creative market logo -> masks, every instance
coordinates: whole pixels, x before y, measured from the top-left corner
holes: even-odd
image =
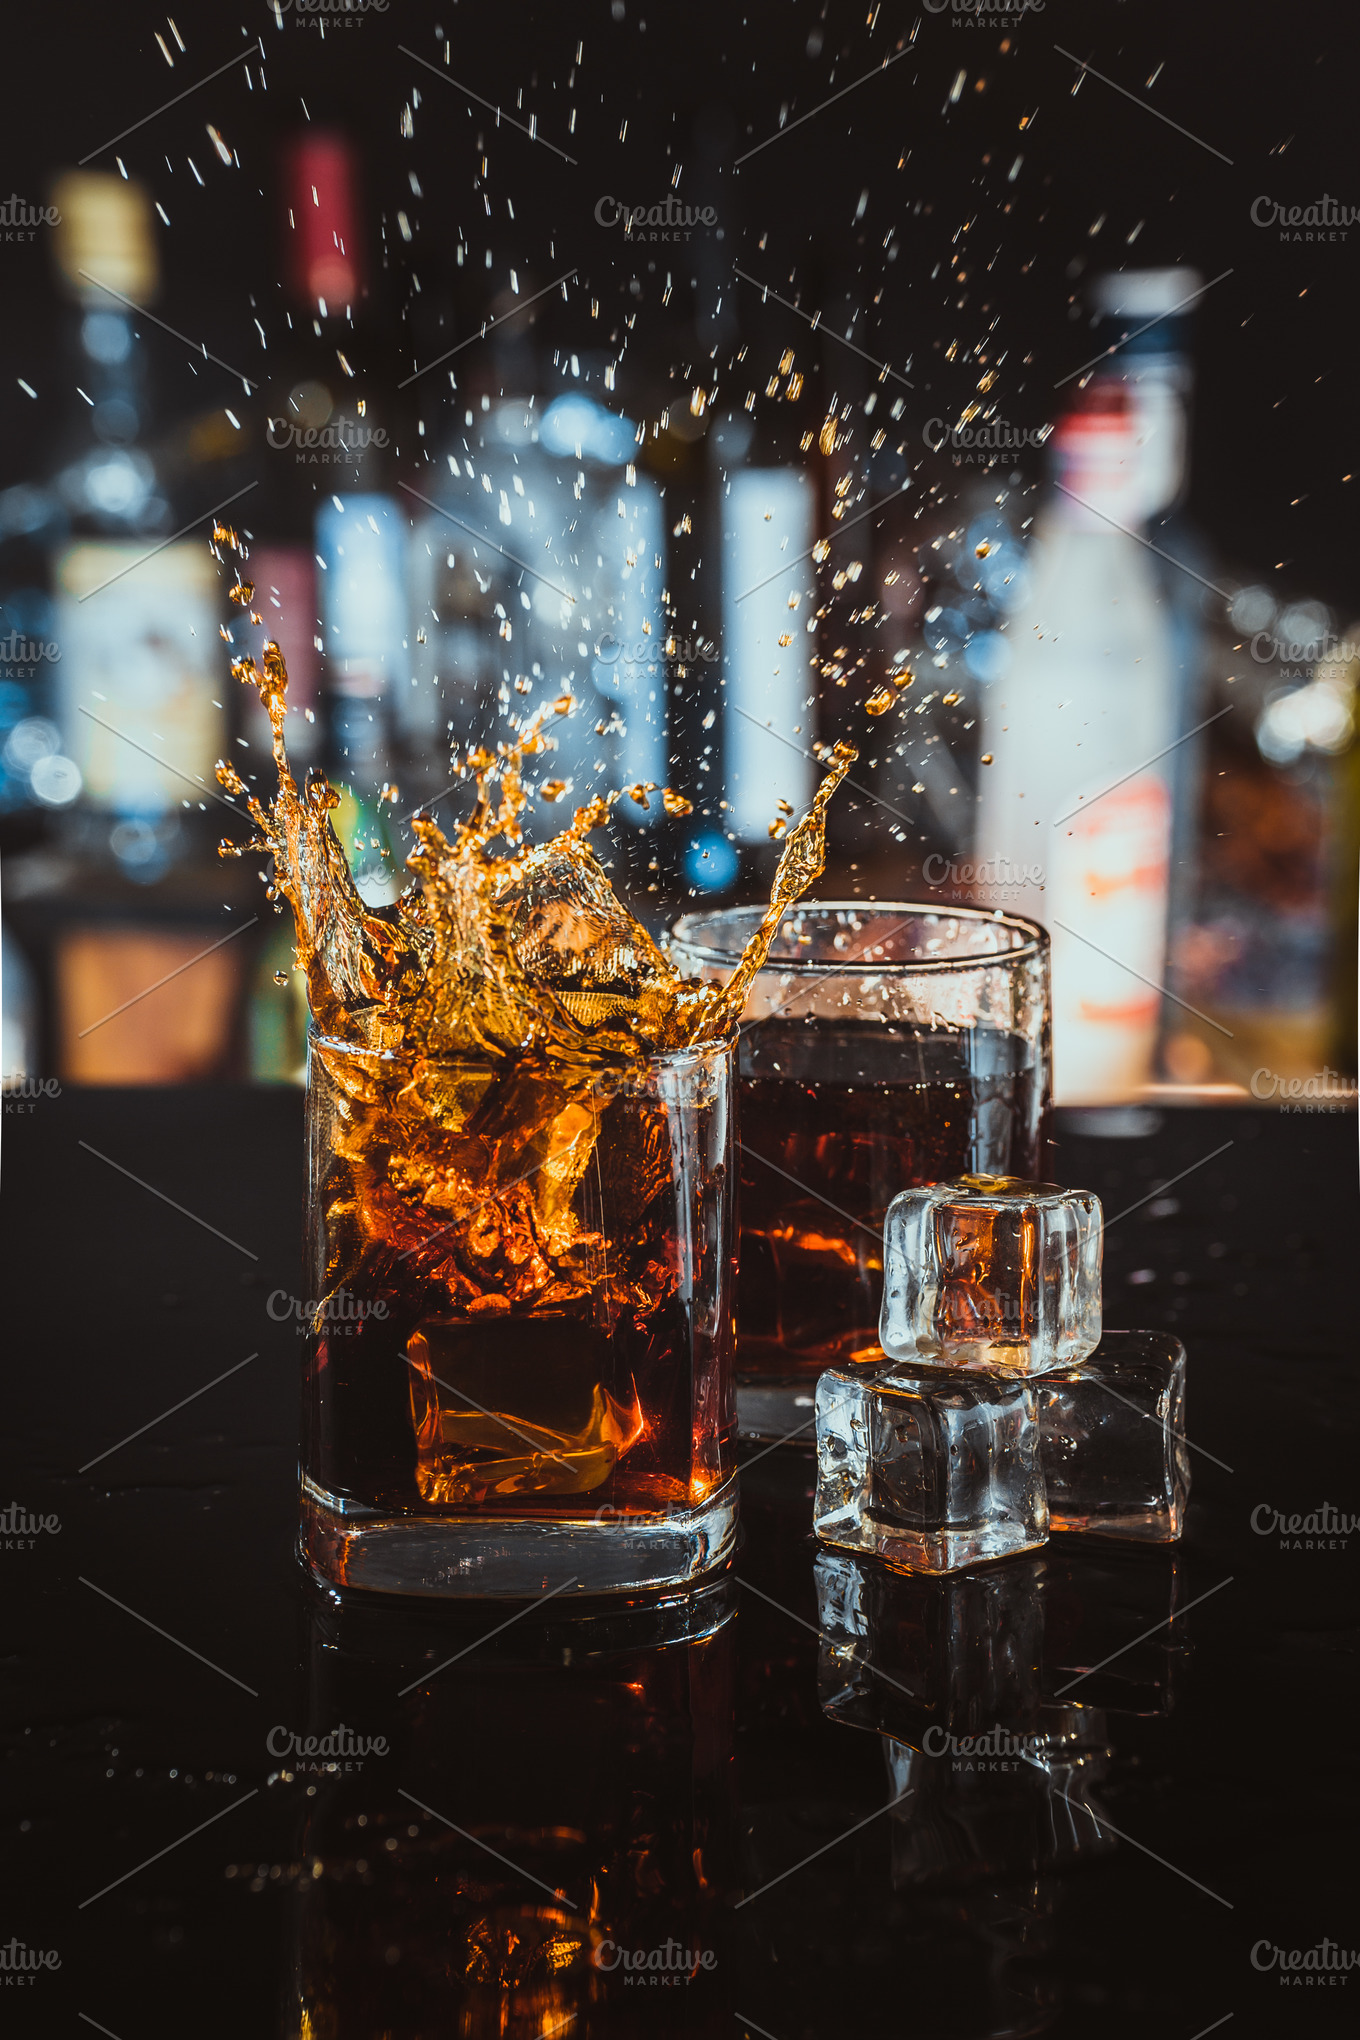
[[[1005,27],[1013,25],[1027,14],[1042,12],[1047,0],[924,0],[925,11],[932,15],[953,14],[953,27],[976,28]]]
[[[343,417],[333,419],[319,427],[299,425],[283,417],[269,419],[266,437],[268,445],[275,450],[293,449],[297,463],[321,465],[352,462],[370,448],[383,449],[389,444],[385,428],[371,426]]]
[[[1253,1968],[1264,1973],[1275,1972],[1281,1985],[1299,1987],[1344,1986],[1349,1980],[1349,1972],[1360,1965],[1360,1951],[1343,1949],[1325,1937],[1318,1944],[1307,1950],[1281,1948],[1266,1939],[1259,1940],[1252,1946],[1250,1958]]]
[[[1329,630],[1322,629],[1304,638],[1284,638],[1264,630],[1256,632],[1250,641],[1250,656],[1259,664],[1280,664],[1287,667],[1310,667],[1317,664],[1348,664],[1360,657],[1360,640],[1338,637]]]
[[[1020,895],[1032,887],[1044,888],[1046,883],[1045,868],[1039,864],[1015,864],[1007,857],[999,855],[979,861],[946,856],[932,852],[923,862],[922,875],[928,887],[971,895],[976,891],[985,891],[988,896]]]
[[[936,1723],[927,1730],[922,1740],[923,1753],[930,1758],[949,1757],[951,1769],[972,1772],[1019,1771],[1022,1766],[1046,1763],[1052,1752],[1051,1740],[1040,1734],[1014,1735],[998,1726],[974,1735],[957,1737]]]
[[[602,196],[596,203],[594,214],[597,224],[607,229],[622,228],[625,242],[688,242],[696,230],[712,230],[717,226],[718,210],[711,205],[698,207],[683,203],[671,192],[663,200],[632,206],[610,195]]]
[[[976,427],[968,419],[951,428],[939,417],[927,421],[922,430],[923,441],[930,451],[937,453],[948,449],[953,464],[1004,465],[1017,461],[1022,453],[1043,446],[1052,433],[1052,426],[1018,427],[1004,419],[992,419]]]
[[[1253,1532],[1260,1537],[1277,1536],[1280,1550],[1345,1550],[1351,1537],[1360,1526],[1360,1516],[1346,1514],[1337,1510],[1328,1500],[1306,1513],[1287,1514],[1267,1503],[1260,1503],[1252,1511],[1250,1521]]]
[[[635,668],[649,674],[656,672],[662,664],[674,664],[680,677],[684,677],[687,668],[700,663],[716,661],[719,655],[717,645],[711,640],[684,638],[669,635],[660,641],[652,637],[643,636],[631,642],[621,641],[611,633],[604,633],[595,646],[596,665],[611,670]]]
[[[676,1987],[690,1984],[697,1975],[713,1971],[718,1961],[713,1950],[689,1950],[670,1938],[658,1947],[627,1949],[607,1937],[593,1949],[590,1959],[595,1968],[606,1973],[622,1972],[625,1986]]]
[[[12,628],[6,637],[0,637],[0,668],[6,678],[13,678],[23,673],[34,674],[42,666],[60,662],[61,652],[59,642],[54,639],[32,638]]]
[[[62,215],[56,205],[35,205],[13,192],[9,197],[0,201],[0,241],[19,242],[35,240],[38,228],[55,226],[61,223]]]
[[[1258,1068],[1251,1074],[1250,1089],[1253,1097],[1263,1102],[1278,1101],[1284,1111],[1299,1113],[1339,1112],[1356,1103],[1355,1086],[1349,1079],[1325,1066],[1323,1070],[1309,1075],[1285,1077],[1265,1067]]]
[[[284,25],[284,15],[292,14],[296,28],[317,29],[323,36],[327,30],[360,26],[369,14],[386,14],[391,0],[267,0],[268,8],[280,30]]]
[[[1281,240],[1296,242],[1345,241],[1350,228],[1360,222],[1360,207],[1343,204],[1325,193],[1307,205],[1286,205],[1268,195],[1258,196],[1250,207],[1251,222],[1258,227],[1275,227]]]
[[[54,1949],[33,1949],[13,1936],[8,1944],[0,1944],[0,1985],[11,1987],[35,1984],[39,1972],[57,1970],[62,1966],[59,1952]]]
[[[369,1736],[358,1733],[342,1722],[324,1733],[300,1734],[284,1724],[273,1725],[266,1737],[266,1749],[272,1758],[285,1761],[289,1774],[312,1772],[331,1774],[358,1771],[368,1757],[384,1758],[390,1753],[386,1736]]]
[[[3,1098],[4,1115],[22,1115],[34,1112],[40,1099],[60,1097],[61,1093],[61,1082],[53,1077],[37,1077],[24,1074],[18,1074],[0,1079],[0,1094]]]
[[[382,1322],[389,1314],[389,1305],[382,1299],[367,1299],[354,1296],[342,1287],[325,1299],[307,1300],[296,1298],[281,1288],[271,1292],[266,1302],[267,1315],[275,1322],[284,1323],[294,1320],[298,1336],[308,1332],[325,1333],[328,1338],[354,1335],[369,1318]]]
[[[0,1512],[0,1549],[33,1549],[40,1534],[60,1535],[62,1526],[56,1513],[34,1515],[14,1501]]]

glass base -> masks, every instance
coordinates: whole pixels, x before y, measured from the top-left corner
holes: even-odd
[[[687,1585],[728,1564],[735,1549],[739,1486],[735,1476],[698,1507],[653,1516],[589,1515],[553,1519],[499,1518],[488,1515],[383,1515],[329,1493],[303,1477],[299,1555],[321,1581],[339,1587],[391,1594],[468,1598],[538,1599],[551,1593],[565,1599],[602,1594],[631,1594]]]

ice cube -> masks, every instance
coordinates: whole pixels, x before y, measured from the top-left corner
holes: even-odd
[[[1045,1376],[1033,1384],[1052,1529],[1166,1543],[1181,1536],[1191,1476],[1184,1432],[1186,1357],[1181,1341],[1166,1332],[1107,1332],[1095,1352],[1078,1366]]]
[[[813,1528],[826,1543],[877,1554],[890,1565],[910,1572],[945,1573],[1038,1547],[1047,1540],[1048,1516],[1032,1395],[1026,1382],[994,1377],[888,1369],[869,1375],[827,1370],[819,1380],[816,1399],[818,1477]]]
[[[1097,1347],[1101,1331],[1102,1214],[1099,1200],[1092,1193],[998,1176],[965,1176],[942,1184],[902,1191],[889,1206],[884,1233],[884,1296],[879,1333],[885,1354],[918,1367],[957,1368],[1032,1375],[1078,1363]]]

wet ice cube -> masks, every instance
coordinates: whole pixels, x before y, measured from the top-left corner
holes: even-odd
[[[1095,1352],[1076,1367],[1045,1376],[1034,1384],[1052,1529],[1159,1542],[1180,1537],[1191,1483],[1184,1429],[1186,1357],[1181,1341],[1166,1332],[1107,1332]]]
[[[995,1377],[917,1373],[891,1367],[871,1375],[828,1370],[819,1379],[816,1401],[817,1473],[813,1528],[826,1543],[876,1554],[890,1565],[908,1572],[945,1573],[1041,1546],[1047,1538],[1048,1518],[1033,1402],[1027,1383]]]
[[[1009,1177],[969,1176],[900,1193],[888,1208],[884,1236],[884,1292],[880,1328],[882,1348],[890,1358],[920,1367],[961,1368],[1034,1375],[1075,1364],[1095,1349],[1101,1333],[1102,1213],[1093,1194]]]

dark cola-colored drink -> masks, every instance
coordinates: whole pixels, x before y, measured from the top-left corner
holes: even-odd
[[[1029,1039],[983,1027],[929,1030],[918,1026],[773,1019],[745,1030],[740,1045],[740,1276],[738,1302],[738,1366],[744,1377],[807,1372],[811,1379],[827,1364],[879,1357],[878,1326],[882,1295],[882,1231],[887,1205],[899,1191],[967,1173],[1008,1173],[1032,1179],[1042,1176],[1048,1102],[1046,1072]]]

